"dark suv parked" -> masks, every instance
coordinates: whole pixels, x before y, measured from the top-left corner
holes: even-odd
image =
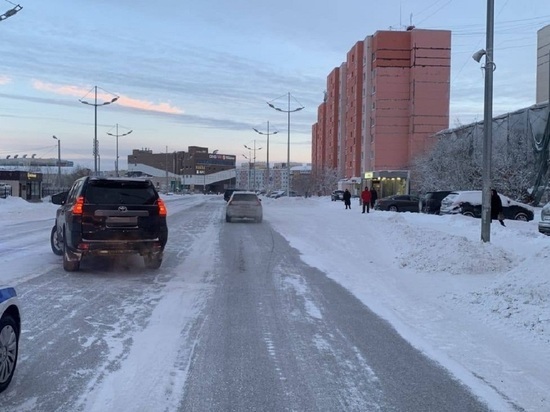
[[[80,267],[80,262],[83,256],[114,255],[138,253],[143,257],[145,266],[154,269],[159,268],[162,262],[164,248],[167,242],[168,232],[166,220],[167,212],[164,202],[160,198],[151,181],[137,178],[107,178],[86,177],[76,180],[69,191],[52,196],[52,203],[60,205],[56,213],[56,221],[51,233],[51,246],[54,253],[63,256],[63,268],[67,271],[77,271]]]
[[[441,202],[445,197],[451,193],[451,191],[431,191],[433,192],[428,192],[421,198],[419,210],[423,213],[432,214],[440,214]]]

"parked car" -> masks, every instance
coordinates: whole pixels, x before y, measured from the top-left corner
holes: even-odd
[[[332,192],[331,196],[331,200],[334,201],[339,201],[337,200],[343,201],[344,190],[336,190]]]
[[[255,192],[234,192],[231,197],[226,206],[226,222],[231,222],[235,219],[251,219],[258,223],[262,222],[263,216],[263,210],[260,198],[258,196]]]
[[[2,183],[0,183],[0,198],[7,198],[7,197],[12,195],[12,186],[8,184]]]
[[[419,212],[419,197],[412,195],[394,195],[387,197],[378,199],[375,204],[375,210],[391,211],[398,212]]]
[[[52,203],[60,205],[56,213],[56,221],[51,233],[51,246],[54,253],[63,256],[63,268],[67,271],[78,271],[83,256],[139,254],[143,257],[145,266],[152,269],[157,269],[161,266],[164,248],[167,242],[168,232],[166,220],[167,212],[166,206],[150,180],[139,178],[110,178],[84,177],[75,181],[70,191],[52,195]]]
[[[540,220],[538,224],[538,231],[543,234],[550,235],[550,201],[543,206],[543,207],[541,211]]]
[[[277,190],[270,193],[269,197],[272,198],[276,199],[281,197],[285,195],[286,193],[286,191],[284,190]]]
[[[481,218],[482,210],[482,191],[453,191],[441,201],[441,205],[440,214],[461,214],[472,217]],[[504,218],[510,220],[531,221],[534,217],[534,209],[530,206],[513,200],[504,195],[499,194],[502,202]]]
[[[0,393],[7,389],[14,375],[17,363],[19,346],[19,341],[21,330],[21,321],[20,312],[17,295],[14,288],[0,285]]]
[[[452,192],[450,191],[432,191],[427,193],[420,198],[420,202],[419,207],[420,212],[430,214],[439,214],[441,206],[442,199]]]

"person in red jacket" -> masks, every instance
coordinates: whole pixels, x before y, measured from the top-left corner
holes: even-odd
[[[368,214],[369,212],[370,205],[371,199],[371,193],[368,187],[365,187],[361,194],[361,197],[363,209],[362,213],[365,213],[365,208]]]

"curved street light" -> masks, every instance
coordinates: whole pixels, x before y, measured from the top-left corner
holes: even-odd
[[[94,139],[93,144],[94,166],[94,173],[97,177],[98,171],[98,155],[99,157],[97,134],[97,107],[111,104],[118,100],[119,96],[114,95],[115,97],[109,101],[101,102],[103,103],[98,103],[97,98],[97,91],[98,87],[94,85],[94,102],[92,103],[79,98],[79,100],[81,103],[94,106]]]
[[[287,113],[288,136],[287,139],[287,196],[290,196],[290,114],[304,109],[304,105],[293,109],[290,108],[291,93],[290,95],[290,91],[287,95],[288,97],[288,103],[287,110],[282,109],[269,102],[266,103],[272,108],[280,112]]]
[[[250,178],[251,160],[251,155],[247,156],[243,154],[242,155],[243,157],[248,160],[249,167],[248,168],[248,173],[247,186],[247,190],[250,190],[250,182],[251,178]],[[250,149],[249,150],[250,152]]]
[[[263,148],[256,148],[256,142],[254,139],[254,144],[253,148],[248,147],[250,146],[244,145],[244,147],[249,150],[253,152],[253,190],[257,189],[256,188],[256,179],[255,172],[256,154],[256,150],[260,150]]]
[[[269,155],[269,138],[270,134],[274,135],[278,133],[278,131],[273,131],[275,132],[270,133],[269,121],[267,121],[267,132],[262,132],[255,128],[253,128],[254,131],[261,135],[267,135],[267,160],[266,158],[267,164],[267,176],[268,188],[267,188],[269,191],[271,184],[270,174]]]
[[[119,157],[118,142],[118,138],[121,137],[128,135],[133,132],[133,130],[129,130],[128,132],[121,134],[119,134],[119,126],[117,122],[116,127],[116,133],[114,134],[107,132],[108,135],[117,137],[116,138],[116,156],[115,169],[116,177],[119,177]]]
[[[0,21],[2,21],[14,15],[22,9],[22,6],[18,5],[16,5],[16,6],[11,9],[10,9],[3,14],[0,15]]]

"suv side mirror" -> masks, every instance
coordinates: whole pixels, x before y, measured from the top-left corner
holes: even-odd
[[[54,204],[58,205],[62,205],[65,203],[68,193],[68,191],[64,191],[66,192],[62,192],[52,195],[51,198],[51,202]]]

